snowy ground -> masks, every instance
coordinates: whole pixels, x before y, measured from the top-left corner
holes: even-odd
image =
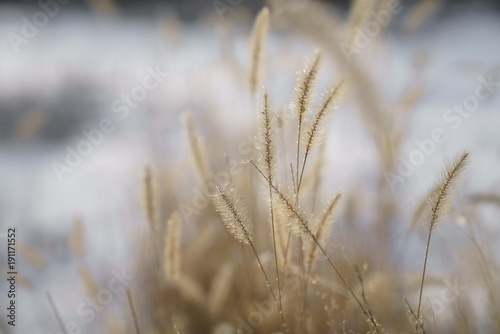
[[[111,270],[126,267],[127,242],[132,236],[133,227],[142,222],[137,202],[138,172],[156,151],[174,157],[184,155],[178,116],[185,107],[198,108],[203,105],[219,110],[221,115],[233,113],[241,93],[228,66],[220,63],[221,41],[213,26],[202,24],[181,27],[177,42],[167,43],[159,22],[153,20],[106,18],[68,12],[55,17],[15,54],[5,35],[19,30],[24,13],[14,8],[0,10],[0,177],[0,217],[3,234],[7,226],[17,226],[19,240],[41,251],[46,258],[46,268],[36,272],[20,259],[21,271],[32,283],[32,291],[19,295],[19,324],[15,333],[53,333],[57,328],[44,291],[50,291],[65,320],[82,321],[74,313],[82,297],[76,290],[78,260],[65,252],[65,239],[75,215],[84,219],[89,248],[84,262],[90,264],[104,285],[111,276]],[[415,33],[391,33],[382,41],[382,56],[374,59],[371,65],[387,101],[392,101],[417,79],[425,90],[415,109],[404,148],[406,158],[419,147],[415,142],[430,138],[434,129],[441,128],[447,136],[404,183],[406,197],[401,199],[402,206],[410,208],[432,182],[435,172],[449,155],[464,147],[473,150],[473,159],[462,193],[468,195],[483,192],[498,192],[500,185],[500,99],[497,89],[466,118],[447,122],[444,118],[447,109],[462,103],[475,94],[479,76],[493,75],[494,81],[500,81],[500,21],[497,14],[464,9]],[[370,181],[371,174],[364,168],[376,160],[372,147],[368,146],[365,132],[353,112],[340,108],[333,122],[330,152],[333,166],[337,173],[335,185],[345,187]],[[74,148],[84,138],[81,131],[94,129],[104,117],[111,119],[115,127],[71,173],[65,174],[61,183],[53,169],[53,161],[64,162],[68,145]],[[269,89],[283,105],[290,98],[295,74],[283,68],[300,68],[302,59],[311,51],[302,44],[287,46],[298,54],[289,61],[270,54],[270,63],[277,66],[280,78],[267,78],[276,86]],[[158,67],[169,74],[124,120],[112,108],[113,101],[141,84],[148,70]],[[499,239],[498,208],[486,211],[484,223],[492,239]],[[428,52],[428,62],[421,70],[415,71],[412,62],[421,52]],[[246,58],[244,41],[234,41],[234,53],[242,64]],[[236,118],[235,131],[245,122],[245,117]],[[280,45],[279,35],[274,34],[269,44]],[[30,136],[30,126],[34,123],[36,135]],[[422,249],[419,241],[415,241],[415,249]],[[42,121],[37,121],[37,113],[43,114]],[[23,119],[28,125],[22,129]]]

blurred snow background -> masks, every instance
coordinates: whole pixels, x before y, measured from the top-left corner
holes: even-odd
[[[153,16],[82,11],[76,6],[61,7],[61,12],[15,53],[6,35],[20,30],[23,16],[31,17],[39,8],[3,4],[0,10],[0,223],[2,234],[8,225],[18,227],[18,241],[37,249],[46,261],[43,270],[33,269],[19,256],[20,271],[30,282],[32,288],[19,294],[18,333],[57,333],[58,329],[44,292],[50,291],[65,321],[80,321],[74,310],[83,300],[77,267],[86,262],[96,274],[100,283],[105,284],[111,276],[111,270],[126,267],[133,250],[129,246],[136,226],[143,223],[138,202],[138,174],[145,162],[153,161],[157,154],[174,159],[185,155],[179,116],[187,106],[198,113],[211,109],[222,115],[231,115],[233,132],[255,117],[250,107],[239,105],[244,89],[234,73],[234,66],[244,68],[247,58],[246,38],[252,21],[252,13],[242,10],[227,12],[223,23],[214,12],[207,12],[197,21],[184,22],[162,6]],[[448,137],[400,187],[408,195],[401,198],[401,206],[409,212],[425,191],[444,160],[462,148],[472,149],[473,157],[461,194],[467,196],[485,192],[498,194],[500,187],[500,95],[496,92],[479,106],[456,130],[443,120],[444,112],[474,93],[480,76],[491,75],[500,82],[500,15],[485,2],[473,2],[444,8],[413,31],[407,31],[396,25],[386,33],[379,46],[377,57],[367,57],[377,84],[388,104],[394,103],[403,92],[417,82],[422,86],[422,94],[415,107],[403,149],[405,157],[417,148],[415,141],[429,138],[436,127],[442,128]],[[346,188],[374,183],[368,167],[377,159],[356,113],[341,107],[332,122],[329,151],[330,167],[337,172],[332,185]],[[315,45],[300,39],[283,41],[281,33],[272,32],[268,42],[267,62],[273,73],[264,79],[277,105],[286,105],[292,95],[296,71],[301,68],[304,57],[310,54]],[[60,182],[53,168],[53,161],[64,163],[68,145],[74,148],[84,137],[81,131],[95,129],[103,118],[111,118],[116,127],[89,156]],[[112,110],[113,101],[140,84],[150,68],[158,67],[169,76],[122,121]],[[88,243],[85,258],[76,260],[67,250],[66,239],[75,217],[81,218]],[[411,268],[420,268],[423,239],[412,238],[399,258]],[[482,224],[494,241],[500,237],[498,207],[491,206],[482,211]],[[220,24],[239,22],[229,36],[221,35]],[[430,264],[430,270],[446,266],[446,257],[433,254],[437,259]],[[224,60],[228,52],[232,55],[234,64]],[[422,66],[414,66],[423,56],[426,60]],[[90,326],[88,333],[97,331]],[[496,252],[500,254],[498,241]]]

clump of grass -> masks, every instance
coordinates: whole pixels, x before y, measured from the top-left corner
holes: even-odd
[[[249,50],[249,75],[242,69],[236,74],[247,82],[253,97],[258,97],[259,105],[251,117],[258,116],[258,129],[237,129],[235,137],[227,137],[223,128],[216,123],[202,124],[207,141],[200,135],[195,117],[188,110],[182,114],[185,139],[193,168],[160,168],[146,167],[141,181],[143,209],[151,247],[140,248],[137,264],[142,281],[140,290],[134,290],[134,301],[128,289],[127,326],[134,326],[137,333],[245,333],[393,333],[405,331],[424,331],[423,312],[424,284],[442,284],[440,277],[425,277],[431,235],[451,209],[452,199],[469,159],[468,151],[460,154],[445,168],[442,175],[415,210],[408,234],[418,222],[425,222],[428,236],[422,275],[411,276],[396,259],[394,245],[394,223],[404,223],[397,204],[398,193],[389,193],[382,174],[392,170],[401,146],[404,131],[399,122],[415,102],[414,92],[386,112],[370,76],[359,63],[348,64],[338,50],[338,38],[331,33],[347,26],[346,41],[353,38],[355,29],[362,27],[370,18],[369,9],[381,8],[382,4],[371,1],[357,1],[348,22],[341,26],[328,11],[331,7],[311,1],[269,2],[270,9],[278,9],[272,25],[288,20],[325,50],[314,52],[297,76],[296,87],[290,105],[275,106],[276,97],[272,85],[261,91],[264,73],[264,54],[271,10],[264,8],[255,19]],[[328,141],[324,140],[329,122],[348,84],[362,110],[360,114],[380,163],[367,164],[364,168],[375,175],[375,191],[366,184],[347,185],[348,191],[332,190],[331,183],[339,173],[328,164]],[[491,311],[492,324],[496,323],[498,299],[495,260],[485,256],[481,244],[473,237],[472,247],[480,266],[479,275],[489,296],[487,302]],[[457,298],[450,307],[455,309],[457,321],[446,327],[446,332],[471,332],[479,327],[468,314],[467,298]],[[418,305],[414,308],[400,293],[412,277],[420,284]],[[241,164],[232,152],[249,148],[239,142],[255,136],[257,152],[252,158],[245,157],[246,164]],[[81,226],[74,224],[71,246],[79,256],[84,253]],[[320,76],[327,75],[331,84],[320,97],[316,96]],[[444,333],[444,326],[431,304],[432,324]],[[332,58],[342,70],[334,75],[327,70]],[[217,225],[221,221],[228,233],[218,233]],[[195,183],[195,189],[187,195],[185,185]],[[91,276],[89,269],[81,274],[84,281]],[[452,214],[475,217],[456,209]],[[473,207],[480,198],[476,196],[469,204]],[[230,114],[223,118],[232,126]]]
[[[265,6],[256,17],[251,37],[250,46],[251,47],[250,60],[249,81],[250,91],[252,95],[255,95],[261,81],[263,70],[263,50],[265,45],[269,24],[269,9]]]
[[[212,200],[220,215],[225,227],[233,235],[235,239],[242,243],[250,246],[258,262],[274,302],[277,302],[266,272],[263,266],[258,254],[252,241],[253,233],[253,225],[247,208],[240,196],[234,187],[225,187],[224,190],[217,185],[217,192],[212,195]]]
[[[469,159],[469,152],[463,152],[453,158],[449,165],[444,168],[442,172],[442,176],[437,180],[436,184],[431,187],[427,200],[428,208],[425,216],[426,226],[429,231],[427,241],[421,283],[418,306],[417,308],[415,334],[420,326],[423,330],[423,323],[420,317],[420,313],[423,290],[429,249],[432,232],[443,220],[446,214],[450,209],[451,201],[462,178]]]

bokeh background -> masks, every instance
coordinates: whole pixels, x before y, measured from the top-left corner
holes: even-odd
[[[138,195],[140,169],[147,163],[182,165],[186,152],[180,121],[180,114],[188,107],[205,124],[216,124],[234,134],[253,121],[255,115],[246,101],[245,84],[241,72],[248,64],[248,38],[254,16],[266,3],[246,0],[219,16],[212,1],[74,1],[60,5],[57,13],[43,26],[16,47],[12,42],[12,32],[21,36],[24,22],[43,9],[34,1],[0,1],[0,233],[5,233],[7,226],[16,226],[19,248],[19,271],[24,279],[18,299],[18,324],[12,333],[58,333],[59,329],[46,296],[49,290],[63,318],[80,321],[74,310],[84,298],[78,270],[83,264],[91,268],[100,284],[107,284],[113,269],[120,270],[130,264],[135,226],[143,224]],[[418,148],[416,142],[430,137],[433,129],[442,128],[448,137],[397,187],[400,192],[401,225],[394,228],[394,251],[396,259],[411,270],[420,269],[425,238],[423,233],[406,234],[414,207],[433,180],[443,161],[462,148],[472,149],[473,157],[460,197],[468,197],[488,193],[492,202],[498,201],[500,190],[500,99],[497,89],[454,129],[442,119],[447,109],[473,95],[482,75],[500,82],[500,1],[414,1],[402,2],[404,11],[393,16],[387,30],[373,41],[360,57],[380,91],[385,105],[393,109],[409,91],[413,93],[412,113],[407,122],[402,152],[403,160]],[[378,159],[365,128],[351,103],[338,109],[330,130],[328,155],[333,177],[325,182],[333,187],[364,189],[375,183],[372,165]],[[296,71],[318,45],[313,41],[271,21],[271,30],[267,44],[265,84],[276,104],[286,106],[292,97]],[[82,131],[96,130],[103,119],[112,119],[114,126],[71,171],[58,176],[53,162],[64,163],[70,147],[75,148],[85,137]],[[113,103],[142,83],[149,70],[158,70],[169,74],[122,119],[113,107]],[[429,270],[446,272],[449,262],[460,261],[445,249],[453,243],[452,224],[446,224],[436,237]],[[480,211],[481,224],[498,258],[500,254],[499,206],[487,203]],[[86,242],[85,255],[77,257],[69,250],[68,239],[76,219],[81,220]],[[330,4],[341,22],[348,17],[350,2],[346,0]],[[327,76],[332,77],[339,69],[339,63],[331,62],[327,67]],[[119,310],[123,301],[119,296],[109,308]],[[100,332],[90,324],[86,329],[87,334]],[[5,266],[3,239],[0,266]],[[230,150],[230,143],[221,143],[221,150]],[[3,279],[0,300],[6,300]],[[206,136],[217,130],[202,127]],[[460,286],[466,286],[472,282],[460,282]]]

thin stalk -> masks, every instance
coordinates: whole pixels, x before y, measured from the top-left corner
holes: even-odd
[[[299,182],[299,165],[300,149],[301,135],[302,119],[299,119],[298,128],[297,150],[296,159],[296,178],[297,182],[295,190],[297,195],[298,195],[298,191],[300,187]]]
[[[266,285],[267,285],[270,291],[272,297],[275,303],[278,304],[278,303],[275,296],[270,284],[268,277],[259,258],[255,248],[252,242],[249,243],[254,253],[259,264],[261,270],[264,276],[266,281]]]
[[[297,196],[300,190],[302,180],[306,163],[308,155],[309,155],[309,151],[306,151],[303,162],[300,176],[297,187]]]
[[[303,251],[303,243],[302,236],[298,235],[299,251],[299,259],[301,275],[301,285],[302,289],[301,290],[303,295],[302,298],[303,303],[302,308],[300,320],[301,324],[301,332],[304,333],[305,331],[305,317],[306,311],[307,297],[306,293],[307,287],[306,280],[304,280],[305,275],[305,265]],[[298,202],[298,198],[297,196],[297,200]]]
[[[415,329],[415,334],[418,332],[418,328],[420,323],[420,311],[422,298],[424,282],[426,269],[426,265],[428,257],[428,253],[430,242],[431,237],[432,229],[429,229],[429,232],[427,241],[426,250],[423,269],[422,276],[420,291],[419,300],[417,311],[417,321]],[[423,329],[423,325],[422,323],[422,327]]]
[[[286,331],[286,323],[284,319],[282,304],[281,291],[278,260],[276,244],[275,230],[274,221],[273,202],[272,195],[272,183],[270,178],[269,183],[270,208],[271,214],[271,221],[272,229],[273,243],[275,263],[277,280],[278,289],[279,311],[282,324],[282,325]]]
[[[133,318],[136,331],[137,334],[141,334],[136,313],[133,302],[130,290],[127,287],[126,292],[129,304]]]
[[[347,281],[342,275],[329,256],[307,225],[302,222],[302,218],[294,210],[294,213],[298,218],[307,234],[311,237],[313,241],[318,247],[325,257],[337,275],[341,280],[349,292],[353,297],[365,315],[369,320],[376,330],[378,326],[375,320],[366,309],[354,292]],[[281,191],[272,183],[272,187],[278,195],[282,200],[286,200]],[[260,174],[265,178],[265,176],[262,172],[252,160],[250,161]]]
[[[54,313],[56,319],[61,329],[64,334],[67,334],[64,324],[61,317],[49,292],[47,291],[46,290],[46,295],[49,302]]]
[[[292,162],[290,162],[290,169],[292,181],[292,183],[295,191],[297,189],[297,185],[296,184],[294,175]]]

